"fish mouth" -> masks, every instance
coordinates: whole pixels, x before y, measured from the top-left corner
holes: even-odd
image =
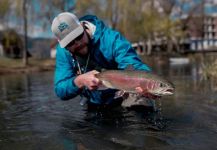
[[[160,96],[173,95],[174,93],[174,89],[173,88],[170,88],[166,89],[162,89],[158,91],[153,91],[149,93],[152,93],[153,95]]]
[[[165,90],[164,94],[166,95],[170,95],[174,94],[174,89],[170,88],[170,89]]]

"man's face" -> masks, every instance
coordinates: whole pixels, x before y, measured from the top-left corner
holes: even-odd
[[[80,56],[84,56],[88,54],[88,46],[89,40],[86,32],[85,31],[75,39],[68,44],[65,48],[71,52],[73,54]]]

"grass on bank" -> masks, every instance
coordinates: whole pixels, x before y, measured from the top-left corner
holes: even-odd
[[[216,60],[211,63],[202,63],[202,74],[205,79],[213,78],[217,78],[217,60]]]

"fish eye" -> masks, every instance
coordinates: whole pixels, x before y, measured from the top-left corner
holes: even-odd
[[[162,83],[160,83],[160,87],[164,87],[166,86]]]

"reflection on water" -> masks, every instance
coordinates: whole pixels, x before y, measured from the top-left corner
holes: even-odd
[[[26,149],[30,150],[37,149],[68,150],[75,149],[88,150],[105,149],[111,150],[116,149],[205,149],[216,149],[217,131],[217,95],[214,81],[203,81],[198,73],[200,67],[195,65],[177,66],[171,66],[167,65],[154,68],[158,73],[163,75],[173,82],[176,87],[176,91],[175,95],[168,97],[164,97],[157,103],[158,111],[153,112],[140,108],[129,110],[118,108],[112,110],[99,112],[89,111],[86,108],[79,105],[79,97],[69,101],[60,101],[55,95],[53,91],[53,72],[48,72],[44,73],[22,74],[0,76],[0,150],[9,150],[13,149],[20,150]]]

